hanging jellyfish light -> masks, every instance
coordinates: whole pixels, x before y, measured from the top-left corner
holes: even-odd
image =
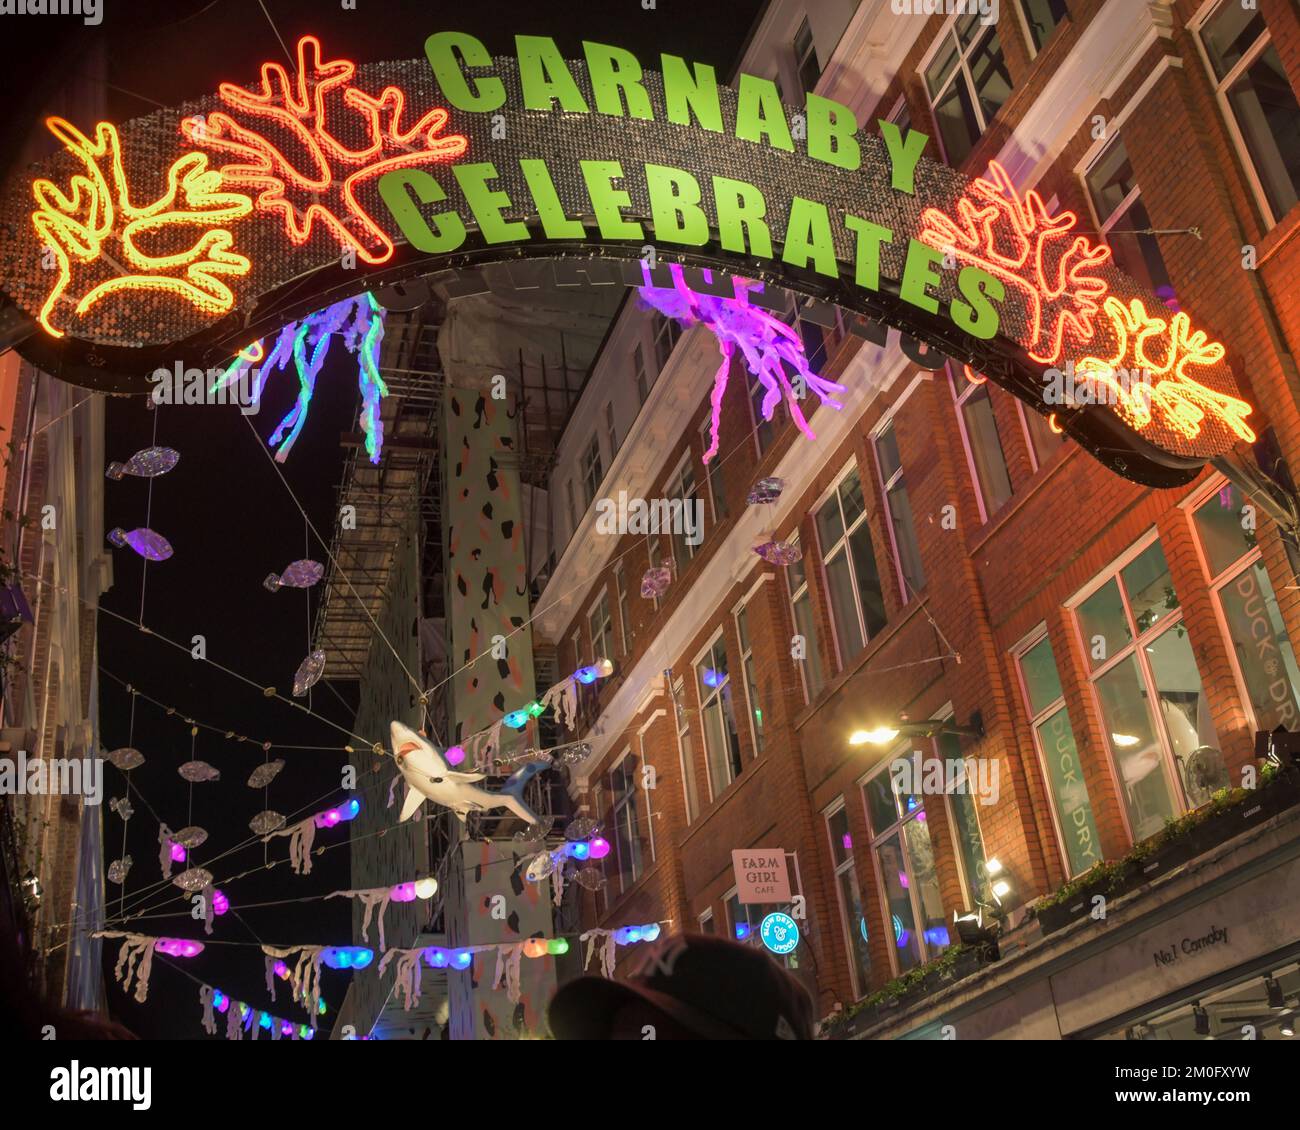
[[[711,402],[710,443],[702,459],[707,464],[718,451],[720,414],[733,356],[738,349],[748,369],[766,391],[761,404],[762,419],[770,421],[777,403],[784,399],[794,423],[810,440],[816,437],[799,407],[804,389],[811,390],[824,403],[838,410],[844,406],[834,397],[846,388],[813,372],[799,333],[770,313],[750,303],[749,293],[761,284],[742,278],[732,278],[733,297],[719,297],[695,292],[686,285],[681,265],[669,264],[672,287],[651,286],[649,269],[642,265],[645,284],[637,289],[643,303],[687,328],[702,323],[716,338],[722,360],[715,374]],[[793,370],[799,391],[792,385],[788,370]]]
[[[209,391],[214,394],[251,377],[249,404],[258,405],[270,374],[285,370],[292,362],[299,381],[299,393],[294,405],[277,426],[267,442],[276,449],[275,461],[284,462],[305,425],[316,382],[335,335],[342,336],[346,350],[357,358],[359,390],[362,402],[360,423],[365,439],[365,448],[372,464],[379,463],[384,435],[379,405],[388,392],[379,370],[380,348],[383,336],[385,311],[369,292],[333,304],[283,328],[268,351],[265,341],[257,341],[237,354]]]

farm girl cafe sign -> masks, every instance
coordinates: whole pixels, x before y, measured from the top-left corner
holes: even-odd
[[[427,38],[424,59],[357,65],[311,36],[296,43],[296,68],[268,61],[256,81],[223,83],[213,95],[120,124],[47,120],[60,152],[8,184],[2,207],[8,235],[0,252],[7,298],[34,326],[22,350],[51,373],[92,386],[145,391],[148,373],[179,358],[211,368],[295,318],[351,295],[428,274],[449,280],[484,263],[550,258],[560,282],[622,282],[679,291],[683,320],[706,320],[700,296],[722,296],[710,329],[775,286],[836,304],[917,339],[931,350],[1012,391],[1120,473],[1152,485],[1184,482],[1207,459],[1254,437],[1221,343],[1185,313],[1176,313],[1112,264],[1110,250],[1079,230],[1077,217],[1019,189],[997,163],[973,180],[922,156],[927,136],[882,121],[860,131],[849,108],[811,93],[798,109],[781,104],[774,82],[742,73],[733,89],[720,86],[713,68],[665,53],[654,72],[621,48],[585,42],[582,60],[567,60],[548,37],[517,36],[514,57],[494,57],[472,36],[446,31]],[[836,386],[823,380],[809,386],[826,401]]]

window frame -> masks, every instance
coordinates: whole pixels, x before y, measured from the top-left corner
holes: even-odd
[[[821,585],[826,595],[828,618],[831,629],[837,674],[845,671],[847,663],[864,653],[877,633],[868,633],[856,569],[848,544],[850,537],[865,523],[874,559],[876,546],[869,522],[868,493],[863,489],[863,513],[850,525],[844,521],[843,505],[839,493],[841,484],[852,474],[857,474],[860,488],[863,488],[861,471],[856,456],[851,456],[845,467],[809,511],[816,546]],[[854,606],[863,640],[862,650],[845,659],[840,643],[834,605],[827,576],[827,566],[841,553],[846,554],[852,580]],[[822,544],[817,516],[825,506],[833,502],[839,509],[843,533],[836,543],[836,550],[830,556]],[[876,573],[879,582],[879,566],[877,562]]]
[[[1204,30],[1214,16],[1227,4],[1236,0],[1207,0],[1188,22],[1188,28],[1191,32],[1204,66],[1222,122],[1229,135],[1239,166],[1249,185],[1266,232],[1273,231],[1286,217],[1275,216],[1235,113],[1227,99],[1227,91],[1273,42],[1271,29],[1261,13],[1265,30],[1221,80],[1217,77],[1203,37]],[[1294,211],[1300,204],[1292,204],[1290,211]]]
[[[635,771],[628,777],[632,782],[627,794],[620,802],[613,786],[613,774],[633,755],[630,743],[603,773],[610,800],[608,820],[613,837],[612,845],[617,865],[620,897],[624,896],[644,878],[650,868],[642,852],[639,872],[634,872],[627,886],[623,884],[623,869],[619,844],[618,825],[620,811],[630,805],[637,815],[636,799],[638,791],[635,781]],[[651,865],[653,861],[653,848],[649,825],[648,796],[647,799],[647,823],[645,838],[651,849]]]
[[[1263,561],[1263,546],[1257,537],[1257,543],[1216,576],[1212,574],[1211,567],[1195,521],[1196,511],[1224,488],[1233,484],[1223,475],[1215,475],[1205,484],[1187,497],[1181,505],[1186,515],[1203,580],[1210,595],[1221,639],[1232,670],[1239,703],[1255,733],[1260,729],[1258,717],[1235,649],[1221,597],[1221,591],[1256,564],[1262,564],[1267,574],[1267,563]],[[1300,687],[1293,687],[1296,696],[1300,699]],[[1294,644],[1287,636],[1294,651]],[[1277,589],[1273,596],[1277,600]]]
[[[789,568],[782,570],[792,625],[795,634],[800,634],[800,626],[796,608],[799,599],[807,599],[815,630],[817,626],[817,609],[805,562],[802,572],[803,580],[796,590]],[[810,705],[826,686],[825,672],[821,672],[820,685],[814,694],[809,684],[807,665],[811,655],[820,672],[821,666],[821,654],[813,654],[819,646],[820,637],[813,640],[804,639],[808,649],[808,656],[801,660],[793,660],[800,677],[805,705]],[[801,535],[797,530],[791,544],[801,545]]]
[[[1022,661],[1027,654],[1045,640],[1052,646],[1048,624],[1044,621],[1009,650],[1032,743],[1034,747],[1044,790],[1050,802],[1048,806],[1055,833],[1057,853],[1062,865],[1063,873],[1071,880],[1087,871],[1074,871],[1066,844],[1066,835],[1061,823],[1045,752],[1037,728],[1062,709],[1066,709],[1066,718],[1074,735],[1074,723],[1069,714],[1069,708],[1054,647],[1052,652],[1062,693],[1035,713],[1030,698]],[[1097,845],[1097,861],[1103,860],[1100,841]],[[1078,739],[1075,735],[1076,758],[1079,754]],[[1079,766],[1080,777],[1084,776],[1082,762]],[[1096,814],[1093,810],[1093,823],[1096,824]],[[1088,805],[1091,811],[1091,794]]]
[[[613,617],[610,607],[608,586],[601,585],[599,594],[588,608],[585,616],[587,631],[592,653],[591,658],[593,663],[610,658],[613,644]],[[609,646],[602,655],[598,648],[598,640],[595,630],[594,618],[603,606],[604,616],[600,641],[608,640]]]
[[[586,448],[579,455],[579,469],[586,499],[586,506],[590,507],[598,496],[606,471],[604,467],[599,435],[593,434]]]
[[[720,625],[691,663],[691,667],[700,721],[707,781],[709,788],[709,803],[713,804],[740,778],[745,768],[742,748],[737,750],[738,767],[732,764],[730,750],[726,751],[726,764],[734,773],[720,789],[715,786],[706,713],[706,705],[716,699],[719,711],[726,710],[722,695],[724,685],[732,687],[731,709],[733,725],[735,707],[733,674],[724,630]],[[727,673],[724,681],[711,689],[707,701],[702,689],[703,681],[700,676],[700,663],[711,655],[717,645],[722,647],[727,663]],[[739,731],[737,727],[737,744],[739,748]]]
[[[997,431],[996,406],[986,378],[979,381],[971,381],[963,373],[960,393],[952,361],[945,365],[967,464],[977,503],[981,527],[987,525],[993,516],[1001,511],[1015,495],[1015,485],[1012,478],[1001,433]],[[1000,455],[1010,488],[1008,498],[999,505],[998,509],[990,513],[985,496],[985,486],[980,477],[966,421],[964,409],[966,404],[982,387],[986,392],[998,440]]]
[[[672,684],[669,688],[669,696],[673,703],[674,725],[682,782],[684,811],[688,828],[700,818],[702,806],[699,799],[696,773],[694,743],[688,710],[681,705],[685,682],[684,675],[674,676]],[[683,742],[683,737],[690,741],[689,754]]]
[[[620,557],[615,563],[613,568],[621,645],[621,658],[626,658],[631,652],[631,638],[628,626],[630,615],[629,594],[624,560]]]
[[[751,686],[748,664],[754,660],[755,653],[751,637],[747,647],[746,639],[749,635],[749,605],[766,579],[760,579],[733,609],[732,614],[740,656],[741,680],[745,694],[751,743],[751,759],[755,759],[763,754],[765,736],[761,719],[761,702],[757,707],[759,714],[755,713],[758,696],[758,685]],[[741,632],[741,617],[745,618],[746,630]]]
[[[1158,689],[1146,651],[1149,645],[1185,621],[1185,606],[1181,596],[1177,608],[1161,618],[1162,622],[1142,632],[1138,630],[1127,590],[1121,576],[1123,570],[1154,544],[1164,547],[1157,528],[1152,527],[1133,542],[1129,548],[1064,602],[1071,626],[1084,658],[1084,673],[1094,717],[1103,738],[1103,753],[1112,776],[1121,817],[1130,843],[1138,844],[1125,801],[1125,787],[1111,742],[1106,740],[1108,731],[1097,683],[1103,676],[1116,669],[1131,655],[1135,657],[1152,726],[1161,752],[1162,768],[1168,781],[1172,782],[1171,798],[1174,802],[1175,820],[1193,810],[1167,731],[1167,725],[1158,710]],[[1078,614],[1079,607],[1113,579],[1119,592],[1128,627],[1132,630],[1130,639],[1094,670],[1089,665],[1090,646]],[[1204,692],[1205,683],[1198,662],[1196,671]]]
[[[905,493],[907,489],[906,476],[900,451],[897,469],[886,480],[879,447],[882,438],[886,432],[893,432],[895,447],[897,448],[897,432],[895,426],[898,405],[905,401],[910,392],[910,387],[887,416],[880,421],[870,434],[872,456],[875,466],[890,544],[902,605],[906,605],[925,588],[926,584],[914,511],[910,514],[912,539],[916,546],[917,566],[921,572],[921,584],[919,589],[913,587],[906,577],[903,566],[896,528],[896,519],[890,501],[890,493],[900,482]]]
[[[850,921],[849,908],[845,905],[840,880],[845,873],[852,872],[859,891],[859,901],[863,901],[861,882],[857,872],[857,861],[854,848],[846,849],[844,861],[835,864],[835,849],[831,823],[833,817],[848,810],[846,799],[842,794],[822,811],[823,820],[827,835],[832,866],[832,882],[834,887],[850,976],[850,981],[855,1001],[866,995],[870,985],[860,985],[861,976],[856,956],[857,949],[853,934],[854,924]]]
[[[993,119],[986,119],[969,69],[968,58],[986,33],[998,34],[998,21],[985,25],[978,25],[979,13],[962,9],[950,15],[916,67],[915,72],[925,96],[931,120],[934,124],[933,139],[938,148],[942,162],[956,169],[966,158],[955,164],[950,161],[940,127],[937,107],[961,74],[966,85],[966,91],[980,126],[979,133],[971,140],[971,150],[975,149],[990,127]],[[952,72],[933,95],[930,90],[926,72],[942,51],[954,44],[957,48],[957,60]],[[976,15],[978,28],[967,46],[963,46],[957,31],[957,23],[964,15]],[[1001,45],[1005,64],[1005,45]]]

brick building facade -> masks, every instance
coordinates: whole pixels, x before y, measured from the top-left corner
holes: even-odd
[[[1300,386],[1293,353],[1299,339],[1300,15],[1286,0],[1233,1],[1003,0],[998,17],[898,15],[891,5],[775,2],[756,24],[741,70],[778,79],[788,105],[799,86],[850,105],[866,130],[883,117],[928,134],[926,154],[977,174],[991,158],[1111,247],[1118,263],[1225,342],[1259,439],[1180,489],[1148,489],[1106,470],[1027,405],[949,365],[932,371],[862,337],[843,315],[830,328],[798,322],[820,371],[848,386],[844,412],[814,411],[815,444],[799,435],[782,407],[764,424],[742,367],[734,364],[722,409],[719,457],[702,465],[715,351],[707,330],[677,334],[657,316],[629,305],[584,394],[594,414],[614,383],[644,385],[643,402],[607,415],[609,436],[573,435],[553,479],[551,524],[564,546],[539,603],[538,633],[558,648],[561,670],[609,654],[617,670],[584,705],[594,750],[574,787],[616,848],[585,911],[592,925],[650,922],[751,938],[761,910],[734,901],[733,849],[781,848],[791,857],[792,889],[805,899],[804,942],[788,962],[815,995],[820,1016],[841,1018],[910,971],[944,967],[957,941],[953,915],[973,912],[1003,878],[1001,961],[912,998],[889,1019],[862,1010],[857,1028],[878,1035],[955,1030],[1065,1036],[1184,1023],[1186,984],[1125,972],[1123,945],[1142,950],[1148,929],[1233,888],[1256,902],[1220,907],[1221,915],[1274,926],[1228,930],[1229,943],[1183,963],[1198,992],[1249,994],[1248,978],[1272,974],[1294,993],[1300,913],[1293,882],[1273,881],[1262,904],[1243,878],[1295,857],[1297,825],[1281,814],[1253,839],[1185,862],[1181,871],[1122,896],[1107,918],[1053,933],[1032,909],[1097,862],[1120,860],[1227,787],[1254,781],[1256,732],[1296,726],[1300,680],[1290,642],[1300,637],[1299,558],[1250,486],[1259,471],[1294,498],[1289,469],[1300,466]],[[706,531],[698,547],[668,536],[593,537],[595,500],[629,496],[703,499]],[[993,803],[951,785],[947,795],[914,796],[879,787],[895,758],[913,751],[964,761],[968,780],[997,782]],[[1046,980],[1096,957],[1098,974],[1073,986],[1081,1010],[1043,1004]],[[750,550],[767,533],[802,546],[799,566],[775,568]],[[672,585],[655,601],[638,595],[646,569],[671,560]],[[746,506],[750,484],[776,474],[787,486],[774,505]],[[953,733],[910,737],[899,720],[951,720]],[[851,733],[887,726],[904,732],[884,746],[849,743]]]

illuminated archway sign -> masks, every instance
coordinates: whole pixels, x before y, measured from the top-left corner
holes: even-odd
[[[250,87],[224,83],[215,95],[118,126],[48,121],[65,150],[7,187],[3,216],[14,235],[0,251],[7,297],[39,327],[21,346],[29,358],[70,381],[145,392],[151,372],[177,362],[218,367],[289,320],[351,295],[418,276],[471,270],[485,263],[551,259],[559,282],[641,285],[646,262],[654,286],[772,304],[763,287],[779,286],[868,316],[867,336],[898,328],[911,355],[935,368],[948,356],[1015,393],[1121,474],[1159,486],[1185,482],[1205,460],[1255,436],[1220,343],[1113,266],[1108,249],[1079,232],[1072,212],[1051,213],[1036,192],[1019,193],[999,165],[973,180],[921,156],[925,136],[881,121],[879,135],[856,130],[848,108],[812,93],[799,111],[782,105],[773,82],[741,74],[735,90],[719,86],[712,68],[664,54],[655,73],[624,50],[587,42],[582,62],[566,61],[549,38],[518,36],[515,58],[494,58],[468,34],[438,33],[427,39],[425,59],[359,66],[334,57],[312,36],[298,42],[296,74],[270,62]],[[1048,372],[1073,367],[1072,386]]]

